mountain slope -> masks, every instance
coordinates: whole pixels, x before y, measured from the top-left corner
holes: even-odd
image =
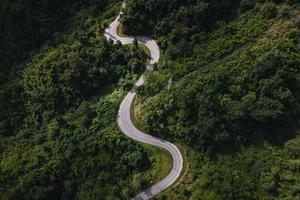
[[[109,1],[70,2],[74,13],[68,17],[56,16],[57,10],[47,9],[60,23],[67,26],[57,30],[51,26],[42,18],[32,27],[28,25],[27,31],[34,36],[38,30],[34,26],[45,27],[52,37],[39,38],[32,42],[39,45],[25,45],[28,49],[22,53],[25,57],[10,63],[3,73],[5,79],[1,79],[0,98],[0,199],[127,199],[149,185],[156,175],[151,169],[155,168],[160,159],[157,152],[150,147],[142,146],[123,136],[118,129],[115,119],[120,102],[127,90],[131,88],[139,73],[144,70],[147,56],[138,45],[124,46],[107,41],[103,36],[104,27],[119,12],[120,2],[107,0]],[[28,14],[27,7],[23,7],[27,2],[20,1],[16,6],[13,2],[6,2],[11,6],[17,7],[21,16]],[[17,33],[7,27],[6,31],[11,31],[12,36],[19,40],[20,29]],[[22,50],[24,43],[17,44],[18,49],[10,49],[10,52]],[[45,14],[44,8],[36,11],[38,16]],[[64,10],[62,2],[58,7]],[[21,24],[9,24],[14,27]],[[1,20],[1,27],[6,22]],[[31,40],[25,36],[23,40]],[[42,2],[51,4],[54,2]]]
[[[139,142],[152,145],[158,148],[162,149],[170,154],[172,160],[171,163],[164,163],[164,165],[172,165],[169,172],[157,182],[156,182],[150,187],[136,195],[133,199],[149,199],[159,194],[163,191],[168,188],[177,181],[181,174],[183,166],[183,159],[181,153],[177,147],[173,144],[160,138],[156,138],[137,129],[134,125],[131,119],[131,110],[135,95],[136,95],[135,87],[138,87],[144,84],[144,74],[138,80],[135,85],[128,93],[123,100],[120,106],[117,119],[120,130],[127,136]],[[120,42],[124,45],[132,43],[139,43],[143,45],[147,48],[150,53],[150,61],[148,67],[147,65],[148,70],[152,70],[153,66],[156,65],[159,60],[160,56],[160,51],[156,41],[146,36],[122,37],[118,35],[117,31],[120,24],[119,20],[122,13],[122,10],[126,5],[124,1],[120,13],[113,22],[109,25],[105,31],[106,38],[115,42]]]
[[[299,156],[296,152],[299,146],[298,138],[300,73],[299,64],[299,5],[295,3],[284,4],[280,1],[205,1],[192,1],[188,2],[178,1],[158,1],[154,3],[146,1],[129,1],[123,19],[124,31],[131,35],[144,31],[157,38],[163,50],[163,57],[156,70],[147,75],[145,84],[138,92],[139,99],[136,109],[147,130],[157,136],[171,140],[179,140],[187,146],[189,170],[182,184],[178,185],[174,192],[170,191],[161,196],[161,199],[293,199],[299,198]],[[129,29],[135,21],[137,29]],[[201,11],[192,11],[201,6]],[[140,5],[146,5],[142,10]]]

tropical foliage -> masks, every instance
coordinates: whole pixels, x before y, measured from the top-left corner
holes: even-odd
[[[107,41],[103,35],[104,26],[115,17],[119,9],[119,1],[64,2],[42,1],[37,2],[17,1],[2,2],[1,27],[5,27],[1,42],[1,69],[2,73],[0,95],[0,199],[128,199],[150,183],[152,175],[147,172],[156,162],[158,158],[152,149],[143,147],[126,138],[119,132],[115,119],[120,102],[127,90],[131,86],[137,75],[143,68],[146,58],[145,52],[137,46],[124,46]],[[15,42],[11,41],[4,37],[10,37]],[[12,54],[12,58],[5,54]],[[26,31],[21,31],[26,26]]]
[[[299,147],[298,135],[300,114],[300,84],[299,5],[292,1],[215,1],[211,0],[187,1],[129,1],[123,18],[124,30],[130,34],[146,32],[156,38],[163,50],[163,55],[156,71],[149,72],[146,77],[146,84],[139,89],[138,107],[141,118],[148,132],[167,139],[180,142],[186,145],[188,171],[183,183],[174,190],[161,195],[159,199],[296,199],[300,197],[299,184],[299,156],[296,152]],[[128,29],[132,24],[135,20],[135,28]]]

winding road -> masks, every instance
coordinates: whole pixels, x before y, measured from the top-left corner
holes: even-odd
[[[179,177],[183,167],[183,161],[182,156],[178,148],[173,144],[167,141],[146,134],[138,130],[133,124],[131,120],[131,114],[130,109],[134,98],[136,94],[135,90],[133,88],[127,95],[122,102],[119,109],[117,121],[120,128],[123,133],[127,136],[137,141],[155,146],[167,150],[171,154],[173,162],[172,168],[169,174],[163,179],[146,190],[135,196],[132,200],[146,200],[151,198],[171,186]],[[119,20],[121,14],[126,5],[127,4],[123,3],[120,13],[117,17],[106,29],[104,34],[107,39],[111,39],[115,42],[120,41],[124,45],[133,43],[134,39],[137,39],[138,42],[143,44],[150,50],[151,54],[151,59],[149,65],[147,69],[151,71],[153,64],[157,63],[160,57],[160,50],[155,40],[152,39],[146,36],[122,37],[117,34],[117,29],[120,23]],[[139,79],[135,85],[140,86],[144,84],[144,76],[142,75]]]

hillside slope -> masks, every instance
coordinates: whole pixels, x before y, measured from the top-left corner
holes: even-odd
[[[103,35],[104,28],[118,13],[120,6],[120,2],[111,0],[101,1],[73,1],[59,2],[46,0],[37,2],[23,1],[2,1],[0,7],[1,27],[5,28],[1,35],[1,44],[0,123],[0,199],[104,199],[127,199],[143,189],[149,186],[156,175],[151,169],[155,169],[160,159],[156,151],[149,147],[140,145],[123,136],[118,128],[115,120],[120,103],[127,90],[131,88],[139,73],[144,70],[147,56],[138,45],[124,46],[106,40]],[[11,37],[10,41],[5,37]]]
[[[182,183],[159,198],[165,199],[300,199],[299,146],[298,126],[300,115],[300,82],[299,5],[292,1],[285,3],[281,1],[215,1],[211,0],[171,1],[157,1],[139,0],[137,1],[128,1],[127,9],[122,19],[124,33],[135,34],[146,32],[156,38],[163,50],[163,58],[155,71],[148,73],[145,84],[139,91],[136,109],[142,122],[147,131],[165,139],[181,142],[188,152],[188,171]]]

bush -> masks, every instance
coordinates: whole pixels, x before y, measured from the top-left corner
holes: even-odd
[[[260,10],[264,17],[268,19],[269,19],[273,18],[277,16],[277,8],[275,4],[270,2],[271,3],[267,3],[263,4]]]
[[[282,18],[286,18],[290,16],[291,14],[291,8],[289,6],[285,5],[284,5],[280,8],[279,12],[279,16]]]

